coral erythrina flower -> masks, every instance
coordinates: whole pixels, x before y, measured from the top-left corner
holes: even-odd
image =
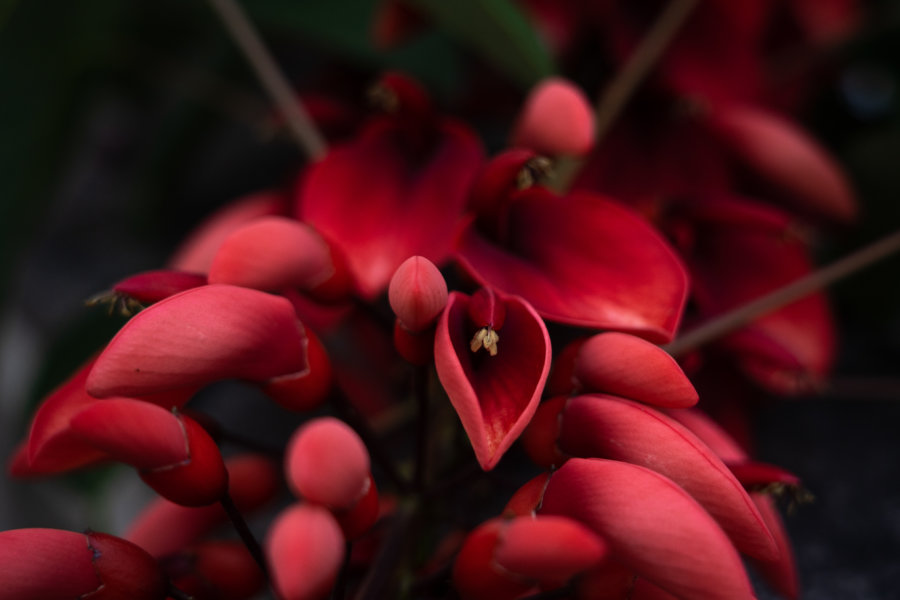
[[[458,258],[463,267],[480,282],[503,292],[522,296],[546,319],[574,325],[628,331],[658,342],[671,339],[680,319],[687,292],[687,278],[680,261],[657,233],[636,214],[607,198],[578,191],[562,197],[534,182],[535,154],[518,149],[499,156],[489,163],[474,184],[470,206],[476,216],[460,238]]]
[[[549,372],[551,351],[549,335],[543,322],[533,308],[521,298],[504,296],[484,287],[470,297],[457,292],[452,293],[437,329],[435,340],[435,361],[439,378],[462,422],[480,464],[486,470],[493,468],[523,430],[534,413]]]

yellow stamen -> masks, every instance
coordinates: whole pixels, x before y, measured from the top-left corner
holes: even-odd
[[[476,352],[481,348],[487,350],[490,356],[496,356],[498,352],[498,343],[500,338],[496,331],[489,327],[485,327],[476,332],[470,343],[470,348],[472,352]]]

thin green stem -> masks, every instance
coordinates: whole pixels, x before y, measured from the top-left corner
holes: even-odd
[[[735,331],[753,320],[790,304],[814,292],[822,289],[900,251],[900,231],[897,231],[835,262],[772,292],[713,319],[681,336],[671,343],[662,347],[671,355],[679,356]]]
[[[234,0],[208,0],[243,53],[267,93],[282,114],[295,140],[310,160],[318,160],[326,153],[327,143],[305,110],[255,28],[238,3]]]

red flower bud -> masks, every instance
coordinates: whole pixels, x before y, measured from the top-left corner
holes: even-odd
[[[420,332],[432,325],[447,304],[448,292],[446,282],[437,267],[429,260],[421,256],[414,256],[409,258],[400,265],[391,279],[388,290],[390,304],[400,323],[411,332]]]
[[[265,543],[266,555],[271,572],[272,582],[280,598],[284,600],[320,600],[326,596],[333,585],[344,558],[345,542],[339,526],[330,512],[322,507],[304,504],[297,504],[286,509],[278,516],[270,528]]]
[[[558,77],[551,77],[540,82],[529,93],[511,138],[511,145],[527,147],[541,154],[550,155],[582,155],[590,150],[594,141],[594,113],[589,101],[581,90],[569,81]]]
[[[166,583],[156,561],[136,545],[114,536],[93,532],[81,533],[50,529],[20,529],[0,532],[0,562],[3,566],[0,576],[0,587],[3,597],[19,600],[48,600],[82,598],[102,600],[115,600],[125,598],[136,600],[163,600],[166,596]]]
[[[352,508],[368,491],[370,462],[367,449],[355,431],[343,422],[330,416],[312,420],[296,431],[288,445],[285,466],[287,479],[294,492],[305,500],[339,510]]]
[[[227,488],[227,472],[216,444],[197,422],[183,415],[174,414],[158,406],[137,400],[117,399],[97,402],[87,407],[74,416],[71,423],[72,430],[84,440],[114,458],[137,468],[143,480],[161,495],[176,503],[188,506],[199,506],[213,503],[221,499]]]
[[[334,377],[330,360],[324,347],[318,337],[308,328],[302,328],[306,341],[307,368],[303,371],[273,378],[264,383],[261,387],[264,393],[286,409],[296,411],[305,411],[315,409],[325,401],[334,383]]]

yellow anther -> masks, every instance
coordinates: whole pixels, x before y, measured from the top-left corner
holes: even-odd
[[[476,332],[470,343],[470,348],[472,352],[477,352],[480,348],[484,348],[492,356],[496,356],[498,352],[498,347],[499,337],[498,333],[489,327],[485,327]]]

